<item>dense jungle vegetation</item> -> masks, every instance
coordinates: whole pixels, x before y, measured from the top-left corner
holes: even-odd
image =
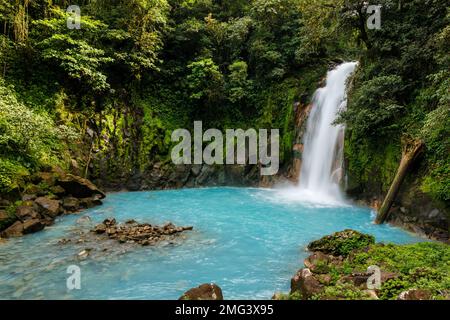
[[[280,128],[282,161],[286,164],[292,157],[294,122],[294,101],[306,105],[328,70],[335,64],[345,60],[361,61],[349,94],[349,106],[339,120],[347,125],[346,156],[351,188],[363,192],[375,184],[381,193],[386,191],[396,171],[401,154],[401,142],[405,137],[424,140],[426,148],[418,173],[419,189],[436,200],[448,204],[450,192],[449,48],[450,40],[449,8],[447,0],[376,0],[382,7],[381,30],[369,30],[366,25],[365,1],[347,0],[82,0],[77,3],[81,9],[81,29],[69,29],[67,25],[69,0],[0,0],[0,189],[4,194],[19,187],[23,178],[42,168],[55,165],[68,169],[75,167],[84,175],[95,178],[101,175],[101,167],[111,180],[137,172],[144,172],[158,162],[169,163],[171,131],[176,128],[191,128],[194,120],[203,120],[205,126],[220,128]]]

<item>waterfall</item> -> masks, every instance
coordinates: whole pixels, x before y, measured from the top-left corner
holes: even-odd
[[[328,72],[325,87],[318,89],[314,95],[312,109],[307,122],[306,132],[303,139],[304,147],[302,155],[302,165],[297,190],[300,197],[309,200],[320,202],[339,202],[343,200],[339,185],[343,175],[343,151],[344,129],[343,125],[333,125],[339,111],[345,109],[347,101],[346,96],[346,86],[347,80],[357,66],[357,62],[348,62],[340,65],[333,70]]]

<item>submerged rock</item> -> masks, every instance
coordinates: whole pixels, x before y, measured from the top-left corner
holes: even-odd
[[[220,287],[213,283],[209,284],[203,284],[198,287],[194,288],[191,289],[185,292],[179,299],[180,300],[223,300],[223,296],[222,291]]]
[[[92,250],[91,248],[87,248],[78,253],[77,258],[81,260],[83,260],[87,258],[90,254],[90,253]]]

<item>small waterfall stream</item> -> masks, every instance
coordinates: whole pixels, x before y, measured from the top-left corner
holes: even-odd
[[[306,195],[312,199],[309,200],[318,200],[318,202],[337,201],[343,200],[339,185],[343,175],[343,151],[344,129],[343,125],[333,125],[339,111],[345,109],[347,101],[346,96],[346,85],[348,77],[352,74],[357,65],[357,62],[348,62],[340,65],[333,70],[328,72],[325,87],[318,89],[314,95],[312,111],[308,119],[306,132],[304,138],[304,148],[299,183],[297,188],[299,193],[302,193],[302,198]]]

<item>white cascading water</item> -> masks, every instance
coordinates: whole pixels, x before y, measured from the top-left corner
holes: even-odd
[[[312,109],[307,123],[307,127],[304,138],[304,145],[301,170],[299,180],[299,184],[297,188],[299,197],[305,200],[322,203],[331,203],[344,201],[339,186],[339,184],[343,176],[343,151],[344,129],[343,125],[334,125],[333,123],[336,119],[339,112],[345,108],[347,103],[346,94],[346,88],[347,80],[357,66],[357,62],[348,62],[340,65],[333,70],[328,72],[326,80],[326,86],[317,90],[314,96]]]

